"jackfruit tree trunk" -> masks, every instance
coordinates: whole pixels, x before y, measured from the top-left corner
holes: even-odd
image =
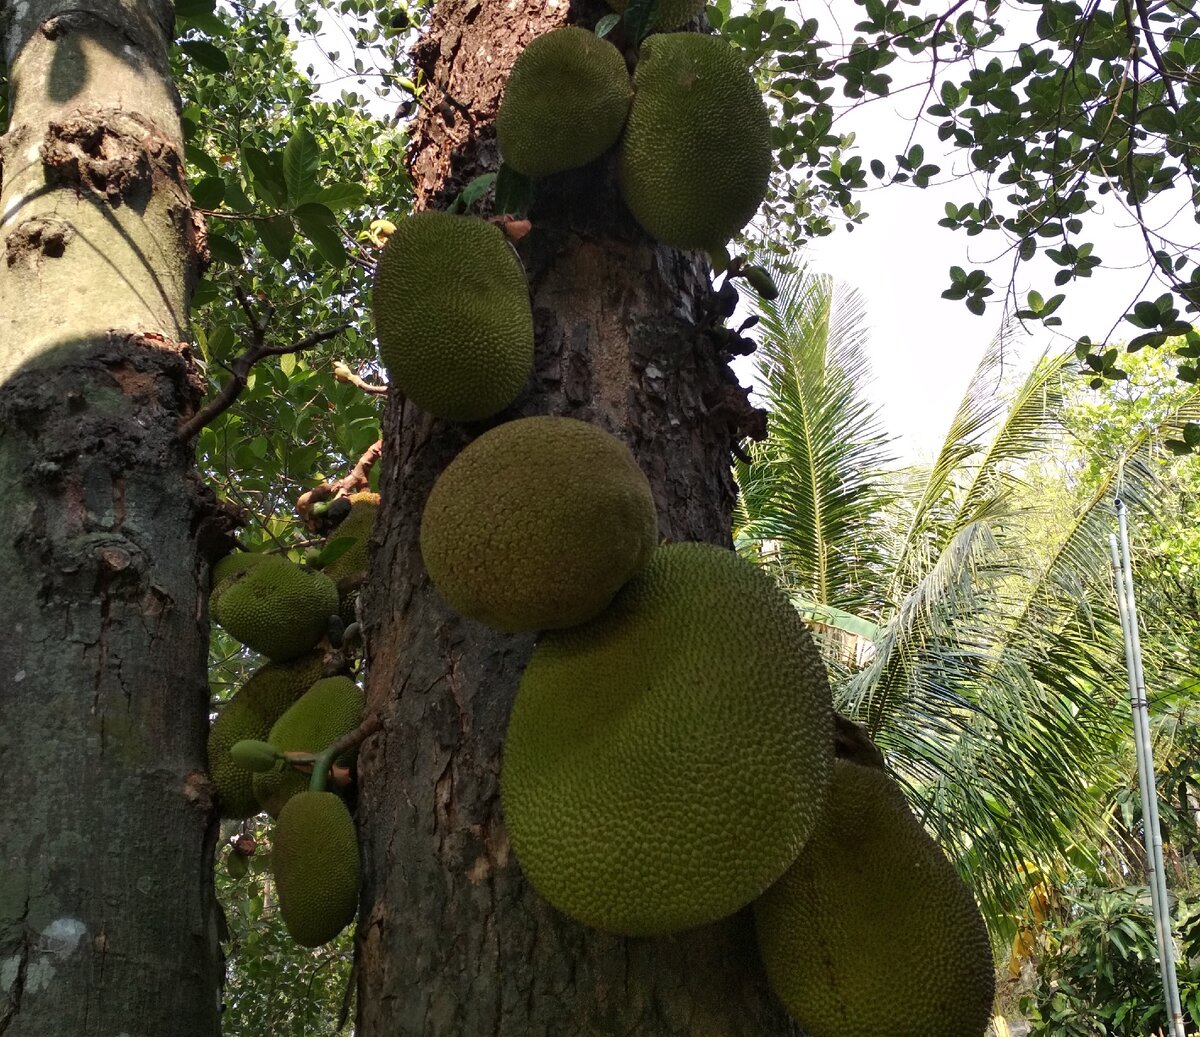
[[[534,638],[500,635],[452,613],[431,589],[416,541],[423,502],[436,475],[482,427],[439,423],[393,397],[386,421],[383,473],[384,507],[374,538],[380,542],[366,599],[371,704],[385,716],[385,729],[363,748],[359,815],[366,874],[359,933],[359,1037],[427,1037],[634,1034],[656,1037],[758,1037],[798,1034],[766,989],[748,915],[667,939],[621,939],[588,930],[551,909],[524,881],[505,834],[498,796],[499,761],[510,704]],[[638,230],[616,196],[610,156],[589,168],[543,180],[532,216],[533,230],[519,245],[533,294],[537,349],[535,378],[515,407],[489,424],[528,414],[565,414],[591,421],[627,440],[652,481],[663,538],[730,544],[730,449],[755,418],[728,367],[709,314],[712,296],[701,257],[655,246]],[[492,120],[508,69],[527,41],[567,20],[567,8],[528,0],[441,0],[415,56],[431,86],[414,124],[409,164],[419,207],[443,207],[472,177],[497,167]],[[592,26],[608,8],[571,9],[571,21]],[[453,293],[453,285],[429,284],[429,291]],[[730,639],[753,635],[731,628]]]
[[[0,5],[11,117],[0,143],[0,574],[0,764],[0,1034],[4,1037],[210,1037],[219,1029],[217,913],[211,889],[211,843],[216,833],[204,771],[207,621],[198,582],[197,544],[206,511],[177,423],[196,409],[198,382],[185,340],[187,304],[204,247],[184,180],[180,125],[166,57],[174,18],[170,0],[23,0]]]

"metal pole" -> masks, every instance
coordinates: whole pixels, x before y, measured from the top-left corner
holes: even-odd
[[[1142,805],[1143,833],[1147,857],[1146,868],[1151,897],[1165,998],[1169,1014],[1172,1037],[1186,1037],[1178,988],[1173,939],[1165,873],[1145,687],[1125,509],[1123,501],[1118,497],[1116,503],[1120,541],[1119,556],[1116,536],[1110,536],[1110,547],[1117,586],[1118,606],[1124,638],[1131,707],[1133,715],[1135,751],[1138,759],[1139,787]]]

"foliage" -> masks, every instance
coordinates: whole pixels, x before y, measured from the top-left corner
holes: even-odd
[[[218,896],[224,907],[230,941],[227,947],[227,973],[223,996],[222,1032],[242,1037],[259,1033],[273,1037],[316,1037],[338,1033],[338,1017],[352,981],[353,928],[347,930],[329,944],[313,950],[298,947],[287,932],[274,897],[269,864],[269,827],[262,816],[244,824],[226,823],[226,828],[235,828],[217,860],[216,883]],[[230,873],[227,861],[234,854],[231,844],[244,830],[256,842],[256,852],[249,858],[247,874],[236,877]]]
[[[1115,487],[1138,512],[1163,494],[1160,436],[1200,410],[1194,393],[1174,391],[1141,424],[1132,424],[1103,451],[1092,449],[1088,480],[1060,491],[1053,514],[1023,483],[1036,458],[1062,452],[1070,357],[1044,359],[1021,383],[997,392],[1002,337],[985,356],[931,466],[893,473],[889,500],[879,468],[883,442],[859,396],[844,392],[837,379],[838,353],[824,348],[829,326],[764,320],[762,391],[773,418],[770,437],[737,472],[745,490],[738,533],[743,550],[773,560],[783,583],[828,606],[816,617],[844,666],[834,688],[839,708],[866,727],[906,785],[924,821],[956,858],[983,900],[996,932],[1009,933],[1016,904],[1023,904],[1028,861],[1047,874],[1067,865],[1098,877],[1108,842],[1107,798],[1124,774],[1123,688],[1109,678],[1122,654],[1106,544]],[[1174,639],[1146,638],[1147,673],[1154,681],[1179,669]],[[816,288],[799,277],[779,279],[784,291],[769,312],[800,312]],[[840,572],[853,574],[856,606],[838,583],[822,576],[842,558],[871,557],[871,565],[841,565]],[[841,452],[808,447],[838,441],[839,412],[864,434]],[[829,362],[830,376],[815,374],[804,365]]]
[[[1034,1023],[1029,1037],[1139,1037],[1168,1030],[1148,888],[1131,885],[1105,889],[1087,885],[1069,897],[1068,917],[1060,924],[1047,926],[1041,936],[1044,951],[1039,955],[1034,989],[1022,1002],[1023,1011],[1033,1013]],[[1173,926],[1183,936],[1177,945],[1179,986],[1188,1032],[1194,1030],[1200,1018],[1200,897],[1177,898],[1173,911]]]
[[[763,243],[783,257],[804,237],[831,232],[836,212],[852,225],[864,218],[861,193],[879,186],[927,187],[959,178],[968,181],[962,202],[947,202],[940,226],[972,236],[988,233],[1002,241],[1014,271],[1042,256],[1056,270],[1051,278],[1015,305],[1019,318],[1055,327],[1066,286],[1090,274],[1108,258],[1097,254],[1088,230],[1115,204],[1140,226],[1146,251],[1148,297],[1131,301],[1125,320],[1140,332],[1126,347],[1131,352],[1181,335],[1179,378],[1196,382],[1200,340],[1186,315],[1200,311],[1200,263],[1187,240],[1175,241],[1155,218],[1166,207],[1193,208],[1200,178],[1200,26],[1193,0],[1151,5],[1147,0],[1120,0],[1082,4],[1072,0],[1040,0],[1004,6],[997,0],[943,2],[856,0],[858,18],[851,40],[831,42],[826,38],[838,23],[789,17],[788,9],[754,1],[748,11],[734,10],[731,0],[717,0],[708,13],[716,28],[758,63],[763,85],[778,114],[774,140],[780,172],[765,212]],[[913,87],[923,92],[923,118],[914,122],[904,150],[893,156],[863,156],[835,126],[842,111]],[[972,313],[983,314],[996,292],[986,271],[953,266],[944,297],[963,301]],[[1125,376],[1110,332],[1080,339],[1076,350],[1098,384]],[[921,74],[896,81],[894,71],[920,66]]]

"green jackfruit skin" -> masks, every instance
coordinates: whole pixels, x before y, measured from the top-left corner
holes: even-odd
[[[207,745],[208,769],[217,793],[221,817],[243,819],[259,814],[261,809],[253,793],[252,773],[234,762],[229,751],[239,740],[266,740],[275,721],[322,676],[323,656],[319,651],[286,663],[269,663],[258,669],[221,710],[211,727]]]
[[[585,165],[607,151],[618,140],[632,100],[632,88],[623,56],[611,43],[578,26],[566,26],[537,37],[522,51],[511,71],[496,121],[497,142],[503,161],[525,176],[539,177]]]
[[[462,422],[486,419],[511,404],[528,380],[533,365],[533,326],[528,287],[519,261],[500,230],[481,219],[428,210],[402,219],[379,257],[372,296],[372,307],[382,360],[392,381],[413,403],[437,417]]]
[[[589,624],[542,635],[522,678],[508,727],[501,770],[502,807],[514,851],[527,879],[553,906],[588,926],[631,936],[667,934],[716,921],[750,903],[790,866],[815,823],[822,807],[832,758],[831,694],[824,667],[802,621],[768,575],[730,551],[706,544],[672,544],[657,549],[648,566],[625,585],[606,612]]]
[[[739,55],[721,38],[695,33],[653,35],[644,40],[634,76],[635,95],[619,151],[618,183],[624,201],[639,223],[657,240],[682,249],[716,249],[725,245],[753,216],[765,196],[772,162],[769,116],[756,83]]]
[[[312,649],[325,634],[330,616],[338,611],[337,587],[326,574],[299,567],[284,557],[270,557],[231,578],[212,609],[213,618],[236,640],[276,662],[286,661]]]
[[[759,944],[770,983],[790,1013],[812,1037],[956,1037],[982,1037],[989,1025],[994,991],[994,971],[987,931],[971,893],[945,856],[908,809],[902,792],[884,771],[838,759],[825,814],[791,870],[754,905]]]
[[[272,556],[263,553],[235,551],[219,560],[213,567],[211,575],[210,610],[214,610],[221,595],[233,582],[233,578]]]
[[[380,495],[371,491],[350,495],[351,513],[337,525],[327,538],[329,543],[342,539],[353,539],[355,543],[321,570],[329,577],[336,582],[349,577],[357,577],[365,574],[368,560],[368,543],[380,502]]]
[[[428,573],[440,594],[456,611],[501,630],[513,632],[573,626],[592,618],[605,608],[622,584],[649,560],[657,542],[656,512],[651,487],[626,444],[598,427],[576,419],[540,416],[505,423],[485,433],[465,448],[438,478],[424,506],[419,544]]]
[[[352,818],[344,802],[334,793],[305,791],[290,799],[280,815],[273,836],[271,863],[282,917],[292,938],[303,947],[316,947],[330,941],[352,922],[357,911],[360,869],[356,834]]]
[[[265,740],[282,752],[301,752],[318,753],[357,727],[361,722],[365,699],[362,691],[349,677],[335,677],[319,680],[278,718],[271,728]],[[291,768],[253,774],[253,793],[260,807],[273,817],[279,816],[285,803],[309,786],[309,776]],[[344,759],[353,759],[353,750]]]
[[[701,13],[705,8],[706,0],[662,0],[654,26],[659,31],[675,29]],[[608,0],[608,6],[616,12],[624,14],[628,6],[628,0]]]

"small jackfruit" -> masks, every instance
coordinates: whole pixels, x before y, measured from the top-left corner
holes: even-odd
[[[611,43],[578,26],[560,27],[531,41],[513,65],[496,121],[497,144],[503,161],[524,176],[539,177],[587,164],[608,150],[619,139],[633,93],[623,56]]]
[[[663,31],[677,28],[698,15],[704,10],[706,0],[661,0],[658,13],[653,28]],[[609,8],[623,15],[628,6],[628,0],[608,0]]]
[[[945,856],[910,812],[900,788],[880,769],[837,759],[824,815],[793,866],[754,906],[759,945],[769,981],[787,1009],[812,1037],[876,1037],[882,1027],[890,1037],[981,1037],[988,1028],[994,990],[993,964],[987,931],[971,893]]]
[[[372,296],[372,307],[382,360],[392,382],[416,405],[438,417],[456,421],[474,421],[493,415],[514,401],[531,373],[533,360],[533,327],[528,288],[519,260],[498,228],[478,218],[427,210],[404,218],[390,237],[377,265]]]
[[[624,582],[648,561],[657,540],[655,507],[649,483],[624,443],[596,426],[576,419],[542,416],[511,421],[490,430],[468,445],[441,474],[428,497],[421,523],[420,546],[425,565],[437,590],[454,609],[469,617],[510,632],[562,627],[584,622],[601,611]]]
[[[311,650],[325,634],[329,618],[338,611],[337,585],[325,574],[300,567],[283,557],[273,556],[231,577],[212,609],[214,619],[231,636],[243,644],[275,661],[285,661]]]
[[[623,199],[639,223],[657,240],[679,248],[713,250],[723,246],[752,218],[766,194],[771,166],[770,119],[758,88],[742,58],[721,38],[695,33],[652,35],[643,42],[634,75],[635,95],[619,150],[618,181]]]
[[[342,676],[319,680],[278,718],[271,728],[266,740],[281,753],[292,752],[319,753],[361,724],[364,702],[363,692],[350,678]],[[253,794],[261,807],[274,817],[278,816],[284,804],[309,785],[309,776],[292,768],[253,774]],[[352,759],[354,754],[351,749],[344,759]]]
[[[515,854],[529,882],[557,908],[586,925],[627,936],[664,934],[716,921],[748,904],[781,875],[795,858],[821,812],[832,758],[831,692],[820,657],[796,611],[765,573],[728,550],[705,544],[673,544],[658,548],[649,564],[619,591],[608,610],[588,624],[542,635],[525,670],[511,713],[501,770],[502,806]]]
[[[322,676],[323,653],[315,652],[287,663],[268,663],[257,670],[246,683],[224,706],[212,725],[207,743],[208,769],[218,795],[218,803],[222,817],[243,819],[261,812],[253,791],[252,774],[231,757],[231,748],[242,740],[265,740],[275,721]]]
[[[356,834],[353,821],[345,804],[337,795],[327,792],[304,791],[288,800],[278,819],[273,836],[271,863],[282,917],[292,938],[302,946],[315,947],[330,941],[353,920],[357,910],[360,868]]]
[[[282,757],[274,747],[263,740],[245,739],[235,743],[230,750],[230,757],[240,766],[253,773],[257,773],[275,770],[282,763]]]
[[[346,498],[350,505],[350,512],[333,530],[328,537],[326,552],[335,547],[341,552],[323,566],[323,572],[336,583],[343,579],[365,575],[368,558],[368,543],[380,500],[379,493],[361,492]],[[353,541],[345,550],[339,541]]]

